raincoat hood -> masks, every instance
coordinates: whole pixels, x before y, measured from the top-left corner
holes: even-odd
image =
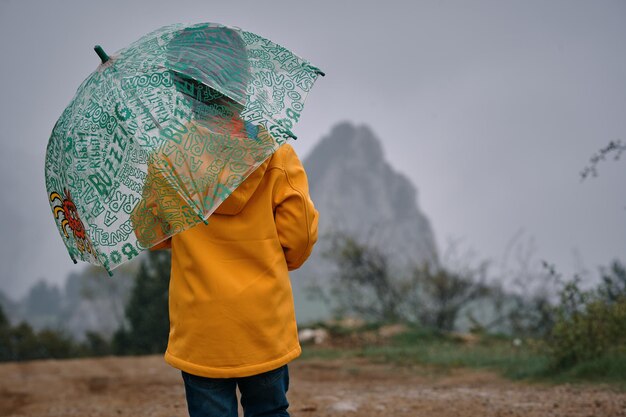
[[[220,204],[215,211],[216,214],[231,215],[236,215],[241,212],[250,198],[254,193],[258,187],[265,173],[270,162],[271,157],[269,157],[254,171],[231,193],[229,197]]]

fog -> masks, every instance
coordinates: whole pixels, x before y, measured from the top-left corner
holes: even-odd
[[[266,37],[296,52],[326,72],[309,94],[293,145],[302,158],[340,120],[369,125],[382,141],[387,159],[417,186],[419,206],[432,223],[438,247],[443,251],[449,238],[459,239],[483,258],[499,258],[512,238],[531,243],[538,257],[554,263],[566,273],[584,269],[593,270],[626,253],[626,161],[605,161],[599,165],[599,177],[580,181],[580,173],[594,153],[612,140],[626,141],[626,3],[619,1],[488,1],[286,2],[144,1],[140,2],[18,1],[0,0],[0,93],[2,223],[0,290],[19,298],[39,278],[60,284],[69,271],[83,267],[72,263],[57,232],[44,187],[44,156],[51,129],[83,80],[97,67],[99,60],[92,47],[97,43],[113,53],[152,30],[172,22],[217,22],[240,27]]]

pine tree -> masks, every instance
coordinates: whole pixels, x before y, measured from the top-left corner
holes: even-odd
[[[11,328],[10,323],[1,305],[0,306],[0,361],[6,361],[14,359],[12,353]]]
[[[166,351],[169,329],[168,294],[171,260],[169,251],[151,251],[143,262],[137,275],[131,296],[125,310],[125,314],[128,324],[116,332],[113,342],[115,354],[141,354],[162,353]]]

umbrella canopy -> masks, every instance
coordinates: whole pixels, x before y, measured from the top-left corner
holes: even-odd
[[[45,178],[48,197],[58,229],[72,259],[102,265],[109,271],[169,237],[203,221],[261,164],[282,144],[296,136],[291,132],[300,117],[307,94],[322,71],[283,47],[255,34],[237,28],[214,23],[168,25],[150,33],[123,49],[109,56],[100,46],[94,47],[102,62],[82,84],[54,126],[48,143],[45,166]]]

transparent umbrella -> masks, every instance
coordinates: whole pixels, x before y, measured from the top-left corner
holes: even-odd
[[[72,259],[101,265],[109,271],[169,237],[208,219],[217,207],[260,165],[290,138],[296,138],[292,130],[299,120],[308,93],[322,71],[285,48],[251,32],[215,23],[169,25],[147,34],[126,48],[109,55],[98,45],[94,48],[102,62],[79,87],[75,95],[54,126],[48,143],[45,165],[45,179],[48,198],[58,229]]]

